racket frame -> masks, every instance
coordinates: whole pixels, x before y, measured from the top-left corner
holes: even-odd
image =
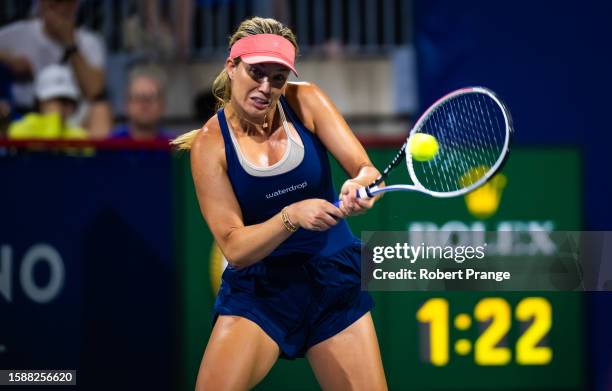
[[[511,137],[514,131],[510,113],[506,106],[496,94],[490,90],[484,87],[466,87],[451,92],[440,98],[429,107],[418,119],[411,131],[407,139],[392,162],[385,169],[382,175],[378,178],[369,186],[362,188],[358,191],[358,197],[367,199],[379,194],[390,191],[416,191],[424,193],[437,198],[447,198],[459,196],[470,192],[481,186],[485,183],[494,175],[501,170],[506,161],[509,154]],[[475,92],[485,94],[495,101],[501,109],[504,119],[506,130],[505,138],[502,152],[493,166],[478,180],[472,184],[464,188],[450,192],[439,192],[430,190],[424,187],[418,180],[414,171],[412,160],[412,156],[407,147],[408,141],[412,135],[419,132],[425,122],[437,108],[448,100],[456,97]],[[391,170],[399,164],[403,155],[407,160],[407,166],[410,178],[414,183],[413,185],[403,184],[380,187],[378,186],[388,175]]]

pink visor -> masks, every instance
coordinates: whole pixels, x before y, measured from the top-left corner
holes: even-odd
[[[298,74],[295,68],[295,48],[290,41],[276,34],[258,34],[248,36],[240,39],[231,47],[230,58],[240,57],[242,61],[248,64],[254,64],[268,62],[280,64],[289,68],[297,77]]]

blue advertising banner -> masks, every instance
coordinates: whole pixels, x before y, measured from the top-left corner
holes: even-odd
[[[3,180],[0,198],[0,369],[77,369],[77,385],[85,389],[145,388],[171,389],[174,382],[174,345],[176,316],[175,293],[175,272],[173,263],[172,176],[172,162],[169,152],[98,151],[89,155],[39,152],[0,158],[0,176]],[[155,372],[155,377],[143,375]]]

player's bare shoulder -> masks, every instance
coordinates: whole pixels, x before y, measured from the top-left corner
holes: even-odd
[[[321,102],[320,98],[321,92],[320,88],[315,84],[310,82],[289,82],[285,92],[285,96],[288,102],[291,107],[309,130],[314,131],[314,117],[320,107]]]
[[[192,161],[203,159],[217,161],[224,165],[225,165],[225,147],[222,133],[217,115],[213,115],[202,127],[197,134],[191,149],[191,153]]]
[[[320,94],[321,94],[321,89],[315,84],[311,82],[302,81],[298,82],[288,82],[285,94],[288,100],[295,99],[301,101],[308,101]]]

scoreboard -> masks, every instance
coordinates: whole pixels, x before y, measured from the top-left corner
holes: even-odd
[[[522,293],[462,293],[387,292],[376,295],[375,321],[390,389],[397,390],[580,390],[583,381],[582,366],[582,326],[581,297],[575,293],[526,294]]]

